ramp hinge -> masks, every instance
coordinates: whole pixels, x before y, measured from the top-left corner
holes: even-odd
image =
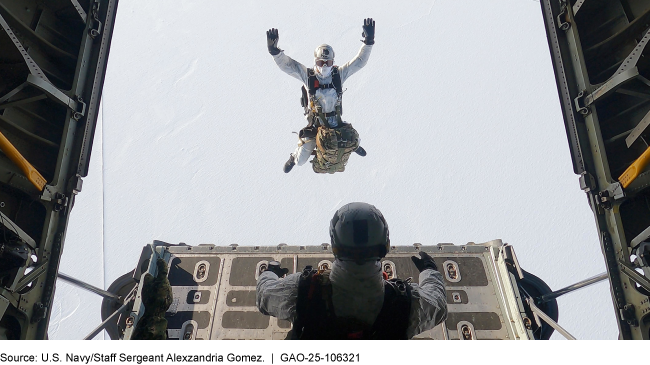
[[[76,96],[77,105],[73,113],[73,118],[78,121],[79,120],[85,115],[87,105],[86,104],[80,96]]]
[[[574,100],[575,107],[577,112],[584,116],[588,115],[591,111],[589,107],[587,105],[586,107],[585,99],[587,95],[586,90],[582,90],[577,96]]]
[[[571,25],[568,18],[567,3],[566,1],[561,1],[561,6],[560,11],[557,17],[558,28],[564,31],[567,31],[570,27]]]
[[[95,0],[93,3],[91,13],[92,16],[90,22],[88,31],[91,38],[94,39],[100,35],[102,27],[102,23],[99,19],[99,6],[100,8],[99,0]]]
[[[617,183],[610,184],[605,190],[598,192],[597,197],[598,205],[605,209],[611,209],[613,201],[619,200],[625,197],[625,194],[621,185],[618,181]]]
[[[630,304],[626,304],[620,310],[620,314],[622,319],[626,321],[628,325],[635,327],[639,327],[639,322],[635,315],[634,305]]]

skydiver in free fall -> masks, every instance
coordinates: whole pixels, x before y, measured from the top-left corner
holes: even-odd
[[[323,44],[317,47],[314,52],[314,64],[313,69],[307,67],[284,54],[284,51],[278,48],[279,32],[274,28],[267,31],[267,42],[268,50],[281,70],[305,83],[302,102],[308,122],[308,126],[300,131],[298,146],[284,166],[284,172],[288,173],[296,164],[301,167],[315,151],[316,156],[312,162],[315,172],[322,173],[331,173],[343,171],[348,158],[351,152],[355,152],[361,156],[365,156],[366,152],[359,144],[358,134],[350,125],[341,119],[342,109],[341,104],[343,91],[342,86],[347,79],[367,64],[374,43],[375,29],[375,23],[372,18],[364,19],[363,30],[363,44],[357,55],[350,61],[341,66],[334,65],[335,54],[333,48],[327,44]],[[323,135],[318,134],[319,130],[319,125],[322,126]],[[330,139],[331,143],[322,141]],[[309,95],[305,95],[308,89]],[[330,132],[331,136],[324,132]]]

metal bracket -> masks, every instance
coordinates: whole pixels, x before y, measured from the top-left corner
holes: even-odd
[[[34,303],[32,317],[31,319],[31,323],[35,323],[39,322],[44,319],[45,319],[47,312],[47,306],[45,306],[40,302],[36,302],[38,303]]]
[[[641,243],[645,241],[649,238],[650,238],[650,227],[648,227],[630,241],[630,245],[631,247],[635,247],[639,245]]]
[[[99,19],[99,6],[100,8],[99,0],[95,0],[92,5],[91,15],[92,15],[89,26],[89,31],[88,29],[89,34],[92,39],[96,39],[101,33],[102,23]]]
[[[561,1],[561,7],[560,12],[557,17],[558,28],[564,31],[567,31],[570,27],[571,25],[568,19],[567,5],[566,1]]]
[[[620,183],[616,182],[617,183],[610,184],[605,190],[598,192],[596,198],[599,206],[605,209],[612,209],[612,203],[625,197],[625,193]]]
[[[522,271],[517,258],[513,249],[511,245],[505,244],[507,245],[502,246],[501,250],[503,253],[503,257],[506,264],[509,269],[512,269],[513,273],[517,275],[520,280],[524,279],[524,275]]]
[[[645,267],[649,267],[650,265],[650,242],[643,242],[636,248],[635,252],[639,266]]]
[[[618,75],[631,68],[636,66],[646,46],[650,40],[650,31],[649,29],[635,47],[621,64],[617,70],[612,78]]]
[[[7,34],[18,50],[21,54],[31,74],[43,79],[49,81],[41,69],[31,57],[27,52],[20,41],[13,32],[11,28],[4,18],[0,14],[0,26]]]
[[[572,8],[574,16],[578,13],[579,9],[581,8],[585,1],[586,0],[578,0],[573,6],[573,8]]]
[[[579,181],[580,185],[580,189],[587,193],[596,189],[596,183],[594,178],[589,172],[585,171],[584,171],[580,174]]]
[[[78,121],[79,120],[85,115],[87,106],[86,104],[81,97],[82,96],[76,96],[77,106],[77,110],[73,113],[72,117],[76,120]]]
[[[574,100],[575,107],[577,112],[584,116],[588,115],[590,113],[590,109],[586,106],[585,100],[587,95],[586,90],[581,90],[577,96]]]
[[[86,106],[81,97],[77,96],[75,101],[49,82],[45,80],[30,74],[27,78],[26,83],[42,91],[48,96],[54,100],[67,107],[73,111],[73,118],[77,120],[84,116],[86,111]]]
[[[623,308],[619,310],[622,319],[626,321],[628,325],[630,325],[634,327],[638,327],[639,323],[638,319],[636,318],[635,313],[634,306],[631,304],[626,304]]]
[[[648,112],[637,125],[628,136],[625,141],[628,148],[630,148],[633,143],[640,137],[650,124],[650,112]]]
[[[83,22],[86,23],[87,17],[87,15],[85,11],[81,5],[79,4],[78,0],[70,0],[72,4],[80,16]]]
[[[44,201],[54,202],[54,206],[53,210],[57,212],[61,211],[64,208],[68,206],[69,201],[69,197],[62,193],[58,192],[53,193],[47,189],[47,185],[40,197]]]
[[[75,195],[82,191],[83,181],[82,177],[78,174],[77,174],[69,180],[68,185],[68,191],[70,191]]]
[[[609,95],[618,90],[624,84],[634,79],[641,77],[636,66],[630,69],[626,69],[614,75],[603,84],[590,94],[584,95],[583,106],[588,107],[591,105],[597,100]]]
[[[582,105],[587,108],[597,100],[606,96],[616,91],[626,94],[640,96],[642,93],[626,90],[618,90],[622,85],[633,79],[638,79],[650,87],[650,82],[639,74],[637,66],[639,60],[650,39],[650,31],[647,31],[639,42],[622,63],[612,76],[608,80],[589,95],[584,95],[584,101]],[[579,110],[578,101],[576,98],[576,106]],[[580,97],[586,91],[582,91],[579,96]],[[583,111],[579,111],[583,114],[587,114]]]
[[[534,314],[540,318],[556,330],[566,338],[570,340],[575,340],[577,339],[573,336],[550,317],[535,305],[533,299],[529,297],[526,300]]]
[[[624,84],[632,80],[637,79],[650,86],[650,82],[639,74],[637,64],[650,39],[650,31],[647,31],[639,42],[609,79],[589,95],[586,90],[582,90],[574,100],[576,109],[581,115],[587,115],[590,111],[589,106],[593,104],[594,102],[615,92]],[[622,93],[634,95],[640,94],[638,92],[630,91],[625,91],[621,89]]]
[[[48,260],[45,260],[38,266],[28,274],[23,277],[17,284],[13,291],[20,291],[26,287],[35,280],[39,277],[45,273],[48,268]]]
[[[633,268],[628,264],[620,260],[619,259],[618,263],[622,273],[624,274],[648,291],[650,291],[650,280],[640,274]]]

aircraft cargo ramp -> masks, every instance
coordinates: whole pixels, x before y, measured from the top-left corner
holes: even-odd
[[[168,263],[169,270],[168,277],[172,287],[173,301],[166,313],[169,339],[201,340],[216,339],[286,339],[289,335],[292,323],[261,314],[256,307],[255,299],[256,279],[270,261],[278,261],[292,273],[299,272],[306,266],[330,268],[334,259],[329,243],[318,246],[254,246],[250,247],[202,245],[198,246],[170,245],[156,240],[153,245],[145,246],[135,270],[114,282],[109,290],[125,298],[128,308],[109,298],[104,300],[102,313],[105,320],[114,311],[124,311],[119,320],[109,320],[106,329],[112,339],[130,339],[145,310],[141,300],[142,287],[134,285],[147,273],[156,276],[156,262],[161,258]],[[435,328],[417,336],[416,339],[456,340],[491,339],[530,339],[549,338],[553,330],[534,313],[527,300],[551,291],[543,282],[520,268],[511,246],[498,240],[485,243],[464,245],[442,244],[431,246],[392,246],[390,252],[382,261],[382,267],[389,277],[410,278],[417,283],[419,273],[409,257],[423,250],[433,257],[444,276],[449,311],[447,320]],[[539,306],[557,321],[557,303],[552,300]]]

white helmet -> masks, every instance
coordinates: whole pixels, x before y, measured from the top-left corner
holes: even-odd
[[[318,60],[333,60],[335,55],[334,51],[332,47],[326,44],[322,44],[315,49],[314,54],[314,58]]]
[[[331,74],[334,61],[334,52],[331,46],[323,44],[318,47],[314,50],[315,64],[314,70],[315,69],[317,73],[324,77],[329,77]]]

